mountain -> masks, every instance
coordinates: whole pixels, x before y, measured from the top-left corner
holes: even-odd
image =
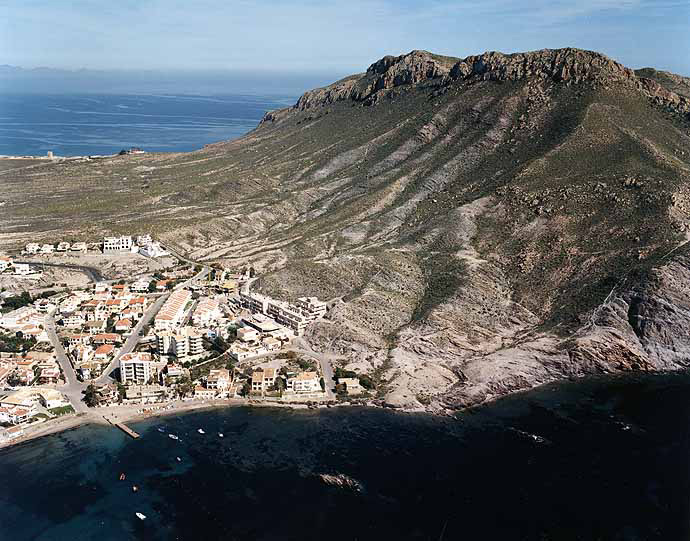
[[[284,298],[314,294],[333,303],[328,317],[311,328],[305,338],[315,350],[331,353],[339,364],[373,375],[381,400],[396,407],[437,411],[472,405],[504,394],[561,378],[616,371],[678,369],[690,365],[690,258],[687,247],[690,218],[690,105],[682,78],[647,70],[636,73],[599,53],[562,48],[507,55],[495,52],[459,59],[419,51],[374,62],[366,72],[305,93],[293,107],[267,113],[258,128],[241,139],[214,144],[194,153],[118,157],[104,161],[39,166],[3,174],[5,223],[0,241],[9,247],[36,237],[58,239],[64,232],[90,234],[149,230],[196,258],[239,266],[251,263],[261,271],[260,290]]]

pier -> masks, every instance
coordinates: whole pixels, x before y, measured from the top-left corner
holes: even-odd
[[[114,423],[114,427],[115,426],[130,436],[134,439],[137,439],[141,436],[123,423]]]
[[[104,418],[107,422],[123,431],[124,433],[128,435],[134,439],[137,439],[141,436],[136,432],[123,423],[121,422],[114,422],[104,416]]]

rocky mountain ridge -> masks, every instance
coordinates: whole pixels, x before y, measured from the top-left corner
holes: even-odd
[[[416,50],[401,56],[387,56],[374,63],[361,76],[352,76],[325,87],[309,91],[302,95],[293,107],[268,113],[261,122],[277,120],[291,111],[303,111],[329,105],[338,101],[351,101],[371,105],[392,90],[401,87],[427,82],[443,87],[456,80],[473,81],[481,80],[504,81],[516,81],[526,79],[547,80],[569,84],[622,84],[639,91],[657,104],[685,114],[690,114],[690,97],[686,94],[679,94],[661,84],[653,77],[644,77],[645,70],[637,73],[600,53],[571,48],[551,50],[547,49],[524,53],[505,54],[498,52],[488,52],[463,59],[434,55],[426,51]],[[676,87],[682,78],[675,76]],[[673,80],[671,76],[665,75],[666,80]]]

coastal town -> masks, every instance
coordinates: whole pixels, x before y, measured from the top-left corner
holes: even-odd
[[[30,243],[15,255],[0,255],[0,402],[0,445],[19,441],[63,419],[92,415],[122,427],[117,421],[123,418],[174,408],[229,404],[283,405],[313,407],[366,398],[373,386],[370,377],[333,367],[330,359],[309,349],[301,339],[311,324],[327,315],[328,304],[315,297],[303,297],[288,301],[273,298],[250,289],[258,277],[253,268],[228,269],[219,264],[205,265],[177,256],[149,235],[129,236],[107,236],[97,242],[70,239],[49,243]],[[119,258],[131,256],[166,264],[154,271],[111,280],[95,280],[75,288],[65,283],[45,287],[44,270],[68,257]]]

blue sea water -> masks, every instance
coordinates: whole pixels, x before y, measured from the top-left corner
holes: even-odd
[[[0,155],[45,155],[49,150],[60,156],[110,154],[135,146],[151,152],[171,152],[196,150],[209,143],[236,138],[255,128],[265,112],[290,105],[296,101],[296,96],[243,95],[208,96],[158,95],[32,95],[0,94]]]
[[[550,385],[448,418],[402,414],[380,409],[338,408],[311,411],[234,407],[170,416],[130,424],[143,436],[134,441],[112,427],[87,426],[0,450],[0,539],[5,540],[344,540],[675,540],[690,538],[690,374],[682,373],[594,379]],[[353,486],[335,486],[324,481],[322,474],[341,475],[353,480]],[[166,433],[176,433],[181,441],[172,441]],[[143,522],[135,516],[136,511],[147,515]]]

